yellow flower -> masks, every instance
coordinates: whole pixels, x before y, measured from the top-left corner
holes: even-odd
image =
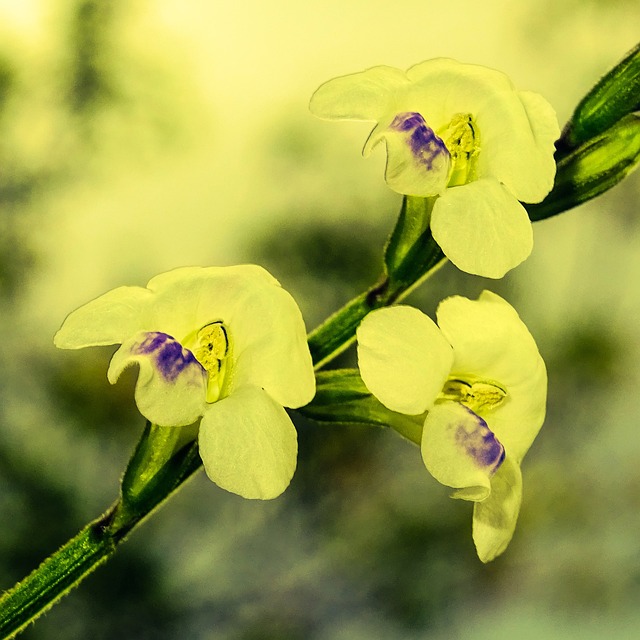
[[[57,347],[71,349],[120,343],[108,369],[108,379],[113,385],[126,367],[137,363],[140,369],[134,397],[141,414],[156,425],[171,427],[187,426],[202,417],[199,432],[199,450],[208,476],[221,487],[247,498],[271,499],[281,494],[287,488],[296,467],[297,439],[295,428],[283,407],[298,407],[308,403],[315,393],[315,381],[304,323],[295,301],[268,272],[255,265],[215,268],[184,267],[156,276],[144,287],[119,287],[82,306],[67,317],[54,339]]]
[[[473,536],[480,560],[488,562],[504,551],[513,535],[522,499],[521,462],[543,423],[545,414],[547,378],[545,366],[531,335],[512,307],[496,294],[485,291],[476,302],[460,296],[449,297],[439,305],[437,312],[438,325],[417,309],[401,305],[371,312],[357,330],[359,366],[362,378],[369,391],[391,410],[412,415],[426,414],[421,441],[421,452],[426,468],[440,482],[456,489],[452,497],[474,501]]]
[[[376,121],[375,126],[364,146],[364,156],[384,139],[387,147],[386,181],[393,190],[405,195],[436,198],[430,220],[433,236],[449,259],[462,271],[498,279],[529,256],[532,248],[532,230],[526,211],[519,202],[540,202],[552,188],[555,174],[554,143],[560,133],[555,112],[539,94],[516,90],[506,75],[491,69],[439,57],[416,65],[405,72],[392,67],[380,66],[328,81],[315,92],[310,103],[311,111],[320,118]]]

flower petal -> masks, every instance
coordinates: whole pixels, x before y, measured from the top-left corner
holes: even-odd
[[[423,115],[425,119],[433,128],[438,129],[448,123],[456,113],[469,113],[476,119],[482,121],[482,115],[485,111],[500,113],[504,118],[510,99],[514,100],[515,88],[508,77],[502,72],[479,65],[463,63],[447,58],[435,58],[412,66],[406,73],[411,84],[406,96],[406,104]],[[481,129],[481,139],[485,130]]]
[[[517,99],[508,120],[498,114],[487,113],[480,126],[490,118],[494,126],[481,129],[481,135],[484,151],[481,155],[480,175],[485,172],[505,184],[518,200],[529,203],[540,202],[552,188],[556,169],[554,154],[555,148],[554,143],[561,134],[555,112],[549,103],[540,95],[532,92],[521,91],[514,95]]]
[[[547,381],[546,368],[533,338],[513,307],[496,294],[485,290],[476,302],[460,296],[453,296],[440,303],[437,312],[438,325],[454,350],[454,361],[451,375],[465,375],[472,373],[479,378],[497,382],[507,391],[507,399],[486,418],[511,458],[519,462],[530,446],[544,421],[546,403]]]
[[[141,287],[124,286],[112,290],[82,306],[69,314],[54,338],[54,343],[58,348],[72,349],[121,343],[135,333],[145,329],[145,319],[148,305],[152,297],[151,292]]]
[[[114,355],[109,366],[108,377],[111,384],[115,383],[124,369],[135,363],[139,364],[140,370],[135,391],[136,403],[141,414],[153,423],[162,426],[183,426],[191,424],[202,415],[205,405],[206,383],[206,372],[190,351],[186,349],[169,335],[157,332],[141,332],[124,342]]]
[[[417,309],[407,306],[399,305],[374,311],[366,316],[357,330],[358,350],[358,360],[362,379],[369,390],[380,402],[393,411],[413,415],[422,413],[431,406],[440,392],[449,373],[453,358],[451,348],[433,321]]]
[[[361,72],[335,78],[326,82],[319,87],[313,95],[310,102],[310,109],[313,114],[321,118],[328,119],[376,120],[383,118],[386,113],[392,111],[396,92],[400,91],[408,85],[407,79],[404,73],[398,69],[387,66],[377,66]]]
[[[434,478],[443,484],[458,489],[452,497],[474,501],[485,500],[491,491],[491,478],[504,459],[504,448],[488,427],[485,421],[468,408],[457,402],[445,402],[436,405],[430,409],[425,422],[421,445],[422,455],[425,465]]]
[[[190,333],[216,321],[222,321],[229,330],[233,347],[234,369],[234,385],[252,384],[263,388],[283,406],[298,407],[308,403],[315,393],[315,381],[311,359],[306,339],[306,330],[299,308],[294,300],[267,271],[255,265],[240,265],[235,267],[183,268],[159,275],[149,282],[148,287],[155,292],[154,306],[157,329],[182,339]]]
[[[489,562],[505,551],[513,536],[522,500],[522,477],[519,465],[507,456],[504,462],[494,476],[491,483],[491,494],[487,499],[474,505],[473,522],[473,538],[479,558],[483,562]]]
[[[387,158],[385,178],[390,188],[401,194],[426,197],[443,193],[447,185],[451,163],[451,156],[444,143],[425,122],[421,115],[415,112],[399,113],[383,134],[387,145]]]
[[[486,178],[461,186],[448,189],[435,203],[432,214],[431,226],[434,238],[445,254],[459,269],[472,274],[493,278],[499,278],[526,259],[531,252],[533,244],[532,226],[526,212],[514,196],[495,180]]]
[[[210,406],[202,419],[199,436],[200,453],[207,474],[212,481],[222,488],[246,498],[270,500],[280,495],[288,486],[295,470],[297,458],[297,434],[292,422],[283,408],[261,389],[254,387],[243,387],[231,395]]]

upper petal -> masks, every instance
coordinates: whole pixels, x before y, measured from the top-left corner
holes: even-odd
[[[221,487],[246,498],[261,499],[271,499],[280,495],[288,486],[295,470],[297,458],[297,436],[294,426],[283,408],[261,389],[253,387],[244,387],[237,390],[231,395],[208,407],[202,420],[199,435],[199,447],[205,470],[210,479]]]
[[[510,99],[515,92],[515,88],[507,76],[499,71],[479,65],[463,63],[447,58],[435,58],[415,65],[408,70],[406,74],[411,83],[411,87],[407,94],[406,101],[411,110],[419,111],[433,128],[439,128],[451,120],[452,116],[458,113],[471,113],[476,121],[485,112],[498,112],[504,115]]]
[[[400,92],[409,85],[404,72],[389,66],[377,66],[364,71],[335,78],[326,82],[319,87],[313,95],[310,102],[310,110],[316,116],[327,119],[379,120],[387,113],[393,110],[397,92]]]
[[[158,330],[182,337],[214,321],[222,321],[229,330],[233,345],[234,371],[233,385],[253,384],[263,388],[282,405],[292,407],[302,406],[311,400],[315,391],[315,381],[310,353],[307,345],[305,324],[296,302],[266,270],[254,265],[241,265],[232,267],[188,268],[178,269],[158,276],[149,282],[148,288],[155,292],[154,309]]]
[[[467,376],[471,374],[483,379],[495,381],[508,392],[505,401],[487,416],[488,423],[512,459],[519,462],[530,446],[544,421],[546,403],[547,383],[546,367],[533,338],[513,307],[495,294],[485,290],[476,302],[460,296],[453,296],[440,303],[437,312],[438,325],[454,349],[454,361],[451,375]]]
[[[532,226],[525,210],[511,193],[494,179],[485,178],[461,186],[450,188],[436,201],[432,213],[431,226],[434,238],[445,254],[459,269],[472,274],[493,278],[499,278],[526,259],[531,252],[533,244]]]
[[[491,479],[504,458],[504,448],[491,431],[485,421],[468,408],[457,402],[438,403],[430,409],[425,422],[421,444],[422,457],[429,472],[441,483],[457,489],[453,497],[474,501],[485,500],[491,491]]]
[[[138,363],[140,368],[135,391],[136,403],[141,414],[153,423],[162,426],[183,426],[193,423],[204,412],[206,391],[206,372],[190,351],[186,349],[169,335],[157,332],[140,332],[124,342],[114,355],[109,366],[108,375],[109,381],[114,384],[124,369],[133,364]]]
[[[144,329],[148,306],[152,297],[151,292],[141,287],[125,286],[114,289],[82,306],[69,314],[54,338],[54,343],[58,348],[71,349],[121,343],[135,333]]]
[[[483,562],[488,562],[504,552],[513,536],[522,500],[522,477],[519,465],[507,456],[503,463],[492,479],[491,486],[491,493],[487,499],[474,505],[473,522],[473,538],[479,558]]]
[[[478,65],[467,64],[444,58],[438,58],[416,65],[406,72],[412,86],[403,105],[406,109],[420,112],[429,124],[436,129],[444,125],[456,113],[471,113],[480,131],[481,149],[478,159],[478,173],[480,177],[493,177],[505,184],[518,200],[537,203],[551,190],[555,173],[554,144],[560,133],[556,115],[550,104],[539,94],[526,91],[518,91],[508,77],[502,72]]]
[[[422,413],[431,406],[441,391],[453,361],[453,356],[451,348],[433,321],[417,309],[407,306],[399,305],[374,311],[367,315],[357,330],[359,368],[363,380],[368,389],[383,404],[393,411],[413,415]]]

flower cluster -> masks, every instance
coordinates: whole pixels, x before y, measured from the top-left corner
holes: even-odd
[[[473,537],[480,559],[487,562],[503,552],[513,535],[522,497],[521,462],[543,423],[546,403],[546,370],[533,338],[513,308],[499,296],[485,290],[476,302],[459,296],[449,297],[438,306],[437,325],[421,312],[409,306],[396,306],[374,311],[365,318],[357,331],[359,368],[365,385],[389,410],[417,416],[426,412],[421,443],[422,457],[429,472],[440,482],[456,489],[452,497],[474,501]]]
[[[462,271],[497,279],[528,257],[532,249],[532,231],[528,216],[519,201],[532,203],[541,201],[552,188],[555,174],[554,143],[560,133],[554,110],[539,94],[516,90],[507,76],[495,70],[439,57],[416,65],[405,72],[392,67],[380,66],[358,73],[329,80],[316,91],[311,100],[310,111],[322,118],[372,121],[377,122],[363,147],[365,156],[384,139],[387,147],[386,182],[393,190],[405,195],[435,198],[431,218],[432,235],[448,258]]]
[[[107,379],[114,384],[124,369],[136,363],[140,368],[135,394],[138,409],[150,422],[162,426],[189,426],[201,417],[198,442],[207,475],[221,487],[247,498],[269,499],[280,495],[290,482],[296,466],[297,440],[295,428],[283,407],[298,407],[308,403],[315,393],[315,380],[302,317],[294,300],[266,270],[252,264],[232,267],[180,268],[154,277],[146,287],[118,287],[69,314],[55,338],[56,347],[71,349],[102,345],[121,344],[111,360]]]
[[[120,287],[101,296],[70,314],[54,338],[57,347],[73,349],[97,345],[121,344],[109,364],[108,379],[113,384],[128,365],[140,366],[134,397],[140,411],[151,423],[164,427],[188,426],[200,419],[198,443],[205,470],[217,485],[247,498],[269,499],[282,494],[296,469],[297,433],[284,407],[297,408],[310,402],[315,392],[315,379],[303,319],[294,300],[265,269],[252,265],[219,268],[183,267],[154,277],[146,287]],[[496,278],[526,259],[532,248],[532,230],[527,214],[519,201],[539,202],[552,187],[554,176],[553,143],[559,133],[554,111],[539,95],[516,90],[503,73],[439,58],[412,67],[406,73],[386,66],[329,81],[315,92],[310,107],[320,117],[373,120],[377,122],[365,146],[365,154],[384,139],[387,147],[386,180],[392,189],[412,197],[431,198],[430,225],[434,237],[454,264],[468,272]],[[442,301],[437,312],[438,325],[416,309],[400,305],[371,312],[357,329],[359,368],[367,389],[392,411],[425,417],[420,450],[426,467],[438,481],[455,489],[453,497],[474,501],[473,536],[480,559],[487,562],[503,552],[513,535],[522,497],[520,463],[545,419],[546,371],[535,342],[513,308],[497,295],[485,291],[476,302],[457,296]]]

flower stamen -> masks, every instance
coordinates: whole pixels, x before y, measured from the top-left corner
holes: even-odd
[[[485,413],[493,410],[502,404],[507,396],[506,390],[496,383],[492,381],[480,380],[471,382],[455,378],[450,378],[446,382],[438,399],[440,401],[453,401],[458,402],[468,408],[476,414]]]
[[[473,115],[459,113],[454,115],[449,124],[438,133],[443,140],[451,156],[452,167],[448,187],[463,185],[476,179],[476,160],[480,150],[480,140],[478,128],[474,124]]]
[[[216,321],[202,327],[197,334],[196,340],[198,345],[193,352],[196,358],[208,373],[207,402],[211,403],[217,401],[221,396],[230,350],[230,341],[228,331],[222,321]]]

